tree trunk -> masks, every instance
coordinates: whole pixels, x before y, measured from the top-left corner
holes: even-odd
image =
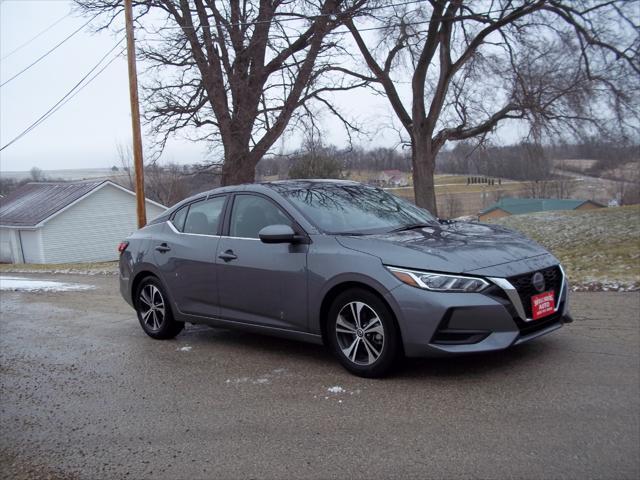
[[[255,168],[257,163],[249,152],[241,148],[225,149],[225,159],[222,169],[221,186],[236,185],[247,183],[253,183],[255,180]]]
[[[436,158],[438,151],[430,141],[425,142],[418,140],[414,140],[412,147],[412,155],[413,177],[415,204],[426,209],[437,216],[437,208],[434,181],[434,175]]]

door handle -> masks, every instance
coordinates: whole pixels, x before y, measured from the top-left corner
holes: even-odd
[[[156,247],[155,246],[155,250],[159,252],[164,253],[171,250],[171,249],[166,243],[162,243],[162,244]]]
[[[238,257],[234,254],[232,250],[228,250],[223,253],[218,256],[218,257],[226,262],[237,259]]]

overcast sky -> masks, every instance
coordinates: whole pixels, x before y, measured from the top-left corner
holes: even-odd
[[[43,123],[0,153],[0,171],[29,170],[33,165],[43,169],[98,168],[119,165],[115,145],[131,143],[130,118],[126,60],[121,55],[91,83]],[[112,32],[95,34],[87,27],[30,69],[0,88],[0,142],[3,147],[61,99],[119,40]],[[68,0],[0,0],[0,83],[4,83],[85,23],[87,19],[71,13],[73,4]],[[338,100],[346,111],[368,127],[372,137],[356,139],[364,146],[396,146],[398,141],[397,133],[386,127],[393,115],[384,98],[362,91],[339,95]],[[207,146],[177,139],[169,145],[161,160],[182,163],[192,163],[206,160]],[[324,116],[325,142],[341,146],[346,145],[346,136],[340,124],[328,116]],[[284,150],[291,151],[299,142],[299,135],[289,134],[283,138]],[[25,46],[14,51],[59,19],[63,19],[49,30]]]

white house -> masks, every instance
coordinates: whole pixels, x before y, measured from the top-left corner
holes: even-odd
[[[117,246],[121,240],[137,229],[135,193],[108,180],[63,183],[53,182],[29,183],[0,200],[0,263],[61,263],[108,261],[118,259]],[[147,219],[153,219],[165,211],[167,207],[147,199],[146,204]]]

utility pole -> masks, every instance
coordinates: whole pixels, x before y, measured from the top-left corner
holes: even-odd
[[[127,44],[128,69],[133,139],[133,150],[135,171],[137,216],[138,228],[142,228],[146,223],[146,215],[144,185],[143,156],[141,133],[139,105],[134,32],[133,17],[132,0],[124,0]]]

